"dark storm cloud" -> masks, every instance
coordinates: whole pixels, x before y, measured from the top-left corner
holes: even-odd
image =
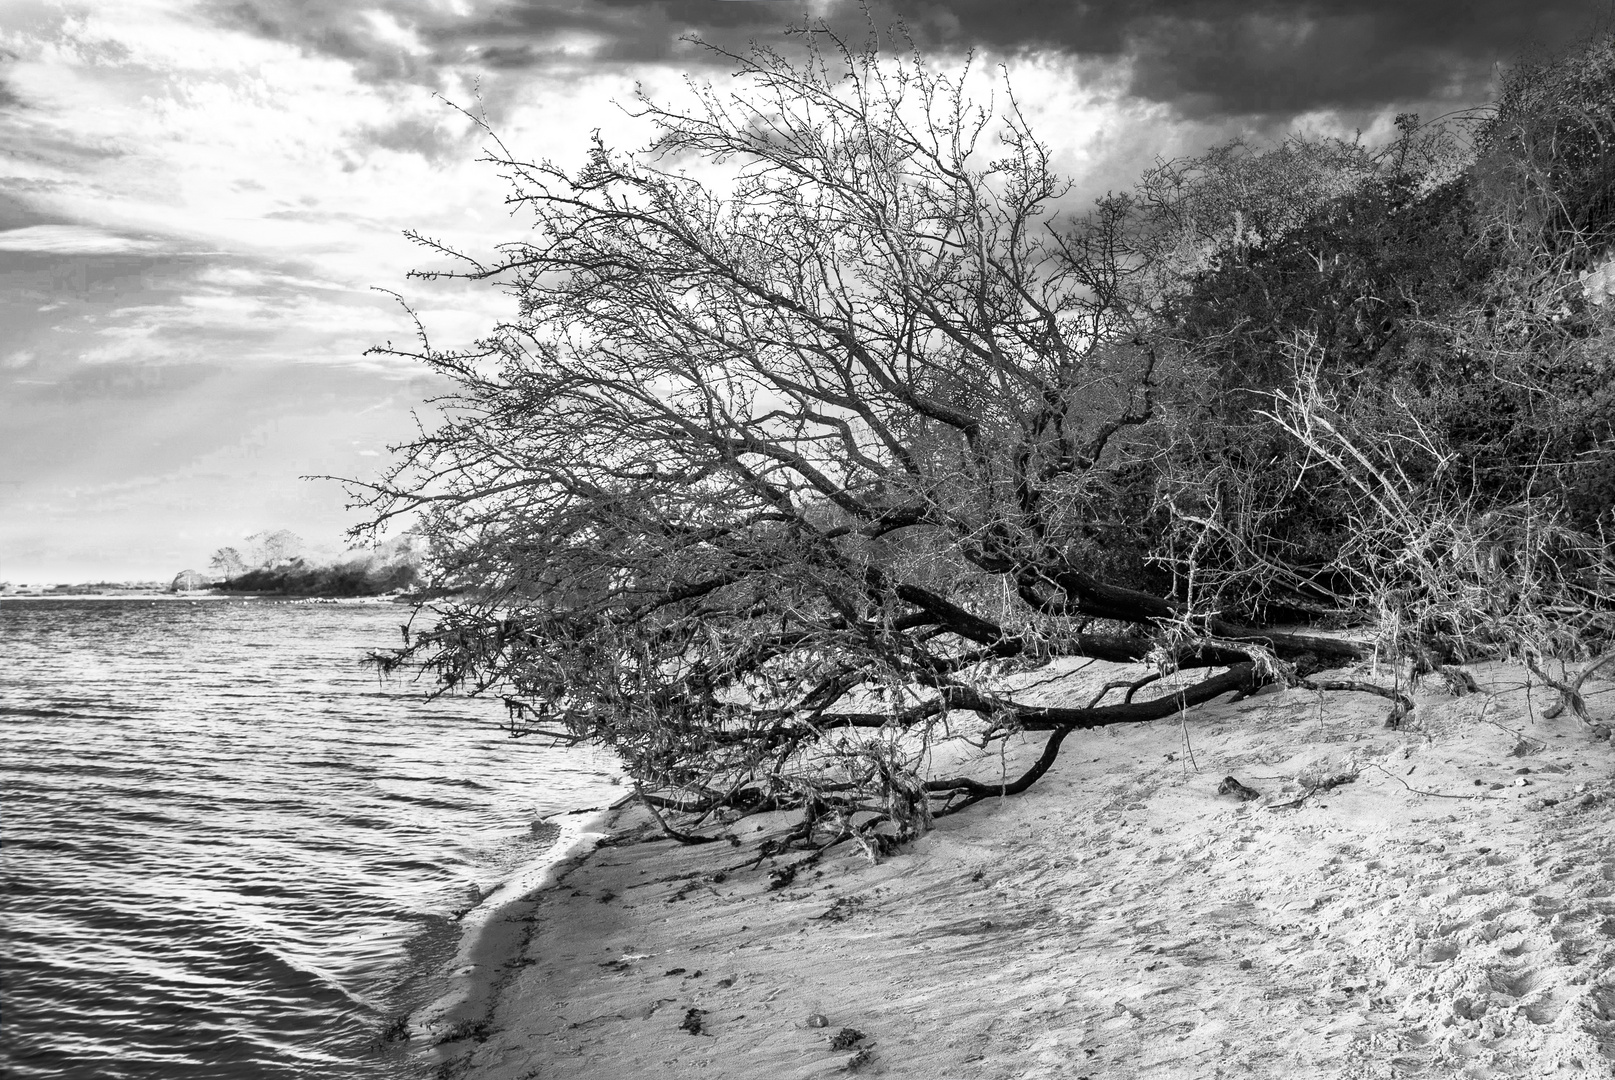
[[[1201,117],[1259,114],[1280,117],[1320,108],[1365,109],[1408,101],[1465,100],[1480,96],[1496,65],[1531,47],[1554,50],[1598,29],[1601,8],[1580,0],[1108,0],[1058,3],[1047,0],[875,0],[871,16],[882,27],[900,19],[921,46],[931,48],[978,48],[997,53],[1042,50],[1128,65],[1134,95]],[[216,0],[213,17],[238,28],[351,61],[367,79],[433,82],[442,66],[468,64],[494,70],[542,70],[557,66],[667,60],[696,65],[713,59],[679,40],[690,32],[731,49],[753,38],[772,39],[803,16],[790,0],[514,0],[476,4],[468,15],[455,16],[424,0],[381,0],[380,8],[417,35],[428,55],[414,56],[346,6],[318,0]],[[832,25],[859,41],[867,24],[857,3],[841,0],[829,15]]]
[[[1131,62],[1133,94],[1198,115],[1291,114],[1316,108],[1365,108],[1408,100],[1472,96],[1482,91],[1496,63],[1510,61],[1523,47],[1559,48],[1598,29],[1598,8],[1582,0],[1270,0],[1131,0],[1053,5],[1036,0],[886,0],[922,39],[939,44],[975,45],[1004,51],[1053,47],[1074,55]]]
[[[318,0],[210,0],[202,9],[216,24],[270,40],[281,41],[297,46],[306,53],[350,61],[361,78],[372,82],[413,81],[434,85],[437,77],[432,62],[424,63],[397,44],[385,40],[366,23],[357,7],[324,4]],[[392,10],[409,5],[382,4],[379,10]]]

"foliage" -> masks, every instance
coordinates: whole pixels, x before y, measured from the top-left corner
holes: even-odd
[[[1410,117],[1401,118],[1402,135],[1344,192],[1259,244],[1223,243],[1200,271],[1187,274],[1162,308],[1181,344],[1204,359],[1208,391],[1200,410],[1186,417],[1168,470],[1174,502],[1169,549],[1192,551],[1209,603],[1233,607],[1331,602],[1378,624],[1391,651],[1449,659],[1501,652],[1594,652],[1615,635],[1615,580],[1607,537],[1615,521],[1615,412],[1608,315],[1580,281],[1609,238],[1600,132],[1615,120],[1610,44],[1605,40],[1560,61],[1522,65],[1509,74],[1498,108],[1476,125],[1474,159],[1454,172],[1450,153],[1428,151],[1464,141],[1429,135]]]
[[[282,529],[273,531],[265,530],[248,537],[247,542],[250,546],[249,566],[273,568],[287,564],[301,556],[305,546],[303,539],[289,530]]]
[[[218,576],[222,578],[231,578],[244,572],[247,568],[246,561],[235,547],[227,546],[217,550],[210,559],[209,568]]]
[[[1473,169],[1489,239],[1509,251],[1513,261],[1536,264],[1547,278],[1561,261],[1581,269],[1615,242],[1615,163],[1610,144],[1615,135],[1615,37],[1606,36],[1562,57],[1524,59],[1507,73],[1494,111],[1479,129],[1477,158]]]

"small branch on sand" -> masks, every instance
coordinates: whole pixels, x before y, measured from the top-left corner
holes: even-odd
[[[1137,691],[1161,678],[1163,673],[1154,672],[1137,679],[1118,679],[1107,682],[1089,702],[1087,708],[1092,709],[1098,706],[1101,700],[1113,689],[1125,689],[1127,692],[1124,698],[1124,704],[1131,704]]]
[[[1350,679],[1321,679],[1308,677],[1299,679],[1296,685],[1319,691],[1350,691],[1368,693],[1383,697],[1393,702],[1384,724],[1386,728],[1399,728],[1403,720],[1415,709],[1412,699],[1406,694],[1398,690],[1362,680]]]

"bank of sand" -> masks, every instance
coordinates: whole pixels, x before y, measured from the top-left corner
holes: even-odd
[[[977,805],[875,867],[846,844],[784,889],[769,891],[770,869],[797,855],[746,867],[761,834],[757,818],[738,824],[744,846],[680,847],[664,840],[639,808],[616,813],[611,842],[566,868],[559,885],[505,914],[527,941],[481,975],[504,980],[491,1012],[433,1051],[442,1075],[488,1080],[870,1076],[944,1078],[1303,1077],[1615,1077],[1615,751],[1572,717],[1543,718],[1553,694],[1527,691],[1519,668],[1476,668],[1484,692],[1457,698],[1427,687],[1406,730],[1384,729],[1385,701],[1360,695],[1289,690],[1191,710],[1185,718],[1073,735],[1055,768],[1026,795]],[[1081,702],[1112,673],[1088,669],[1049,690]],[[1608,682],[1588,686],[1595,718],[1615,712]],[[1228,774],[1262,793],[1252,802],[1217,793]],[[831,1046],[844,1027],[863,1035],[854,1045]]]

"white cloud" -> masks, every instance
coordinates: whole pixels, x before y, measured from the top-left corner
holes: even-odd
[[[96,255],[138,253],[156,253],[173,249],[170,245],[147,239],[128,237],[90,226],[71,224],[35,225],[0,232],[0,251],[31,252],[64,255]]]
[[[58,256],[151,255],[168,276],[73,294],[53,328],[9,339],[4,368],[57,374],[191,363],[251,383],[252,392],[221,399],[208,382],[184,391],[159,380],[146,406],[93,446],[62,442],[56,490],[35,493],[53,509],[30,533],[45,551],[85,527],[137,560],[141,549],[162,554],[149,573],[173,573],[166,544],[176,521],[200,521],[216,535],[234,536],[276,521],[313,538],[343,521],[341,493],[292,479],[298,473],[375,467],[379,446],[407,430],[407,401],[438,389],[401,382],[421,375],[418,365],[363,351],[388,340],[413,348],[413,326],[378,286],[396,289],[416,306],[437,347],[463,345],[510,313],[510,298],[487,286],[405,281],[405,271],[443,264],[402,237],[408,227],[479,255],[523,234],[527,225],[503,203],[508,190],[494,168],[475,161],[484,139],[467,118],[421,86],[367,79],[346,61],[207,23],[186,0],[93,0],[71,16],[47,7],[0,27],[9,84],[28,107],[0,115],[0,190],[24,197],[39,216],[72,224],[34,225],[0,234],[0,250]],[[480,87],[506,145],[522,157],[580,163],[594,127],[622,149],[642,145],[646,133],[611,103],[631,100],[636,79],[661,96],[678,96],[682,73],[670,66],[488,74]],[[1157,146],[1156,133],[1178,131],[1165,116],[1120,101],[1120,82],[1082,81],[1068,62],[1032,55],[1011,61],[1019,99],[1067,172],[1080,173]],[[317,411],[297,396],[311,381],[306,364],[362,382],[388,404],[373,417],[340,410]],[[423,52],[413,26],[371,9],[365,32],[412,56]],[[447,98],[475,110],[478,71],[437,71]],[[241,438],[243,402],[284,404],[286,415]],[[111,482],[133,471],[161,482],[121,479],[89,500],[72,498],[68,483]],[[142,456],[183,440],[183,466]],[[63,426],[93,423],[83,406],[63,404]],[[440,0],[440,7],[464,12],[462,0]],[[994,79],[982,62],[982,86]]]
[[[361,13],[377,39],[399,48],[413,56],[423,56],[429,52],[414,29],[401,24],[393,14],[377,9],[372,9]]]
[[[397,234],[407,227],[470,232],[489,243],[510,228],[504,215],[479,213],[502,205],[503,185],[490,169],[475,162],[479,145],[470,121],[422,86],[365,82],[348,63],[198,22],[177,5],[106,6],[62,22],[53,33],[6,34],[0,44],[17,56],[7,76],[32,109],[0,121],[0,138],[24,151],[6,165],[18,179],[29,181],[40,209],[111,232],[170,236],[228,251],[307,255],[333,259],[349,282],[359,273],[388,282],[399,272]],[[539,156],[581,151],[592,127],[611,124],[609,98],[631,93],[632,76],[618,73],[563,79],[497,79],[511,144]],[[475,72],[443,72],[446,98],[473,106]],[[377,137],[401,126],[445,152],[434,155],[412,152],[406,140]],[[371,12],[372,29],[411,42],[413,32],[381,12]]]

